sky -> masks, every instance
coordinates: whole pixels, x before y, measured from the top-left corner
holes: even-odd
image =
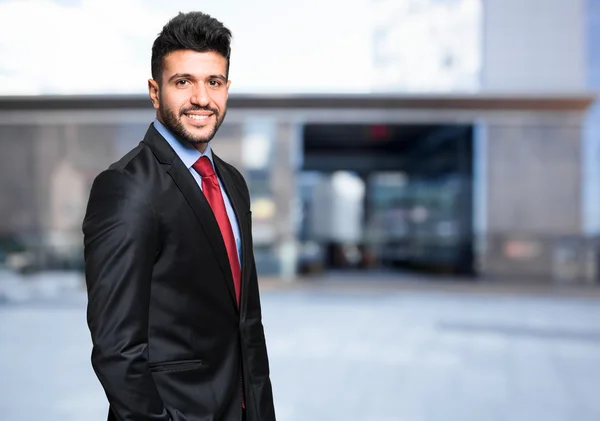
[[[233,38],[230,77],[232,81],[231,93],[348,92],[364,92],[369,90],[371,74],[371,27],[368,7],[371,0],[309,0],[295,1],[269,0],[222,0],[218,1],[184,0],[0,0],[0,95],[77,94],[126,94],[147,92],[147,80],[150,76],[151,45],[164,24],[180,11],[201,10],[220,20],[233,31]]]

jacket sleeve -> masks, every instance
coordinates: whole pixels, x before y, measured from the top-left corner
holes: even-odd
[[[83,224],[85,269],[88,298],[87,319],[93,344],[92,355],[92,366],[104,389],[113,412],[119,421],[167,421],[173,419],[180,420],[179,413],[169,415],[158,392],[148,365],[148,330],[151,276],[157,248],[159,243],[157,225],[152,208],[144,198],[142,187],[134,184],[131,177],[117,170],[106,170],[94,180]]]

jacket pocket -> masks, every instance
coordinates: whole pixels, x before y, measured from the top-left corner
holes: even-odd
[[[158,362],[154,363],[150,363],[149,366],[151,372],[169,372],[184,371],[193,369],[204,365],[203,360],[180,360],[178,361]]]

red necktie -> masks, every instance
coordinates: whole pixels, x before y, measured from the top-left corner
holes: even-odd
[[[197,160],[193,167],[200,175],[202,179],[202,186],[203,192],[213,211],[222,235],[226,248],[230,264],[238,307],[240,302],[241,278],[241,271],[235,239],[231,225],[227,213],[224,201],[218,180],[211,162],[208,157],[204,156]]]

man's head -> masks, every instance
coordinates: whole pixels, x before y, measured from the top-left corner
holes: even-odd
[[[229,69],[231,33],[220,21],[200,12],[191,12],[185,14],[181,13],[167,23],[153,44],[151,64],[153,77],[148,81],[149,93],[158,118],[175,136],[190,143],[203,152],[207,143],[211,140],[222,123],[225,116],[230,81],[228,77]]]

